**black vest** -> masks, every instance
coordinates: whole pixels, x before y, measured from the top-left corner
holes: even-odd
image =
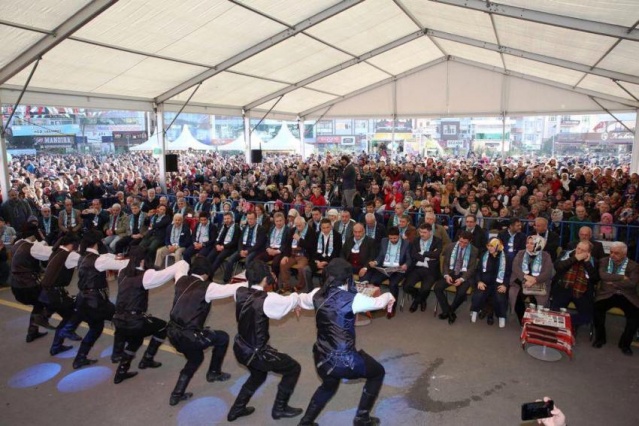
[[[52,255],[49,260],[43,277],[41,283],[42,287],[46,288],[59,287],[67,287],[70,283],[73,277],[74,269],[67,269],[65,265],[66,261],[71,253],[59,247]]]
[[[175,285],[175,295],[173,304],[173,308],[170,314],[170,319],[180,327],[191,330],[203,330],[205,322],[210,310],[211,305],[204,300],[209,283],[205,282],[194,276],[184,276],[177,281]]]
[[[13,254],[11,264],[11,286],[17,288],[26,288],[38,286],[37,277],[39,269],[39,261],[33,257],[30,253],[33,243],[25,240],[21,240],[16,242],[13,248]]]
[[[78,265],[78,288],[82,291],[87,290],[108,288],[106,273],[106,271],[100,272],[95,267],[95,262],[100,255],[91,252],[87,252],[81,256]]]
[[[313,303],[316,310],[317,340],[315,347],[322,359],[329,355],[334,352],[342,353],[355,351],[355,314],[353,313],[352,306],[355,294],[333,287],[325,294],[316,293],[313,298]]]
[[[268,342],[270,338],[269,331],[269,319],[264,312],[263,306],[268,294],[264,291],[245,287],[240,287],[236,292],[236,317],[238,324],[238,333],[247,344],[253,348],[259,349],[265,346]]]
[[[143,313],[148,310],[148,290],[144,289],[143,282],[144,273],[141,273],[134,276],[129,276],[125,277],[121,275],[118,279],[118,292],[116,302],[116,313],[128,313],[132,312]]]

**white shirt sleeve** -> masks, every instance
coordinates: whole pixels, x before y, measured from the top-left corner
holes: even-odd
[[[65,267],[68,269],[72,269],[76,267],[77,267],[80,257],[80,256],[77,252],[73,251],[71,251],[65,262]]]
[[[130,259],[116,260],[115,255],[110,253],[108,254],[103,254],[98,257],[95,262],[95,267],[98,271],[103,272],[109,270],[119,271],[127,266]]]
[[[269,318],[274,319],[281,319],[291,311],[297,307],[299,302],[299,295],[295,293],[285,296],[270,292],[265,299],[263,307],[265,315]]]
[[[35,242],[32,246],[30,252],[31,256],[32,256],[38,260],[43,261],[48,261],[52,253],[52,247],[48,246],[41,242]]]
[[[395,300],[391,293],[385,293],[380,296],[376,297],[371,297],[358,293],[355,297],[353,301],[352,307],[353,313],[359,313],[371,311],[376,310],[385,309],[388,304],[390,300]]]
[[[318,290],[319,292],[319,288],[315,288],[314,290],[309,293],[302,293],[298,294],[299,298],[299,306],[303,309],[309,310],[313,310],[314,308],[313,301],[313,297]]]
[[[159,287],[165,284],[169,281],[173,279],[177,281],[177,275],[182,276],[187,274],[189,270],[189,265],[186,261],[182,260],[175,263],[169,267],[159,271],[150,269],[145,272],[143,278],[143,285],[146,290]]]
[[[210,283],[207,289],[205,296],[205,301],[209,303],[213,300],[221,299],[233,296],[235,296],[236,291],[241,287],[245,287],[248,285],[244,282],[245,283],[229,284],[224,285],[215,283]]]

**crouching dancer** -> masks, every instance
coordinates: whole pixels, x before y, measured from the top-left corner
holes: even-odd
[[[137,351],[142,346],[144,337],[151,336],[150,342],[137,368],[141,369],[161,367],[161,363],[153,359],[167,335],[167,322],[147,314],[148,304],[148,290],[162,285],[173,279],[177,280],[188,273],[189,267],[188,263],[182,260],[163,270],[159,271],[151,269],[145,271],[145,263],[146,251],[138,246],[134,246],[129,252],[129,264],[118,274],[118,293],[116,303],[116,311],[113,317],[113,322],[116,328],[115,335],[115,341],[119,341],[126,345],[120,357],[119,365],[114,378],[114,383],[118,384],[125,380],[135,376],[138,372],[129,372],[130,365]]]
[[[185,392],[192,377],[204,360],[204,350],[213,346],[211,361],[206,377],[208,382],[225,381],[229,379],[231,375],[221,371],[222,364],[228,347],[229,337],[226,332],[219,330],[213,330],[203,327],[211,308],[210,303],[212,299],[208,291],[211,284],[209,280],[211,275],[209,265],[205,257],[197,256],[192,259],[191,264],[190,275],[179,278],[175,285],[175,295],[167,332],[171,344],[186,357],[187,361],[179,376],[177,383],[170,397],[169,403],[173,406],[191,397],[192,393]]]
[[[364,425],[380,425],[380,420],[370,415],[382,385],[385,374],[384,367],[364,351],[355,349],[355,314],[384,308],[391,312],[395,299],[389,292],[374,298],[357,293],[353,286],[351,265],[343,259],[339,258],[331,261],[325,269],[325,280],[323,286],[309,294],[300,294],[300,306],[305,309],[316,309],[317,341],[313,348],[314,362],[322,383],[314,394],[299,425],[304,426],[316,425],[315,420],[328,402],[336,393],[341,379],[350,379],[365,378],[366,381],[353,424],[357,426]]]
[[[250,376],[241,389],[227,417],[230,422],[240,417],[250,415],[256,410],[252,407],[247,407],[250,398],[265,381],[270,370],[282,376],[271,415],[275,419],[294,417],[302,414],[303,409],[288,407],[288,402],[296,386],[301,370],[300,364],[288,355],[280,352],[268,345],[269,337],[269,318],[280,319],[298,306],[299,297],[297,293],[286,296],[264,291],[265,285],[274,285],[274,278],[268,266],[262,261],[249,262],[246,272],[248,286],[244,283],[223,285],[211,284],[206,296],[214,299],[235,296],[236,306],[236,317],[238,324],[238,333],[235,338],[233,349],[238,362],[249,369]]]

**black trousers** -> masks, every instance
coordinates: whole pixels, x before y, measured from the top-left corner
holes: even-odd
[[[200,256],[207,257],[211,251],[211,250],[215,250],[214,246],[204,246],[199,250],[196,249],[194,245],[191,245],[185,249],[182,255],[185,261],[190,264],[191,258],[194,256],[199,254]]]
[[[42,314],[46,306],[38,300],[41,292],[41,287],[42,286],[38,285],[30,287],[11,287],[12,292],[16,300],[22,304],[34,306],[31,313],[33,315]]]
[[[234,249],[224,249],[219,253],[214,246],[208,255],[207,258],[211,266],[210,265],[211,270],[211,274],[214,275],[217,270],[227,258],[237,251]]]
[[[164,341],[167,335],[167,323],[160,319],[148,315],[140,328],[126,328],[116,327],[115,336],[116,341],[119,338],[126,342],[126,350],[129,352],[134,353],[142,346],[144,338],[148,336],[152,336],[159,341]]]
[[[454,313],[461,304],[466,300],[468,288],[475,283],[473,279],[466,280],[456,287],[456,291],[454,300],[452,304],[449,304],[445,291],[449,285],[443,277],[434,285],[434,290],[443,314]],[[460,277],[452,276],[453,281]]]
[[[552,290],[550,309],[557,311],[563,308],[567,308],[571,301],[573,302],[578,313],[571,316],[573,327],[576,327],[589,324],[593,320],[594,302],[592,295],[588,294],[584,294],[578,298],[574,297],[572,289],[561,288],[558,286],[554,286]]]
[[[504,293],[499,293],[497,290],[499,283],[492,283],[491,285],[487,284],[485,290],[479,290],[477,286],[475,286],[471,301],[471,311],[478,312],[482,310],[490,317],[495,313],[498,318],[506,318],[507,314],[508,298],[508,290]]]
[[[428,297],[432,288],[438,277],[438,273],[425,267],[417,267],[407,274],[403,288],[406,293],[411,295],[417,302],[424,302]],[[416,284],[421,282],[421,288],[415,288]]]
[[[379,362],[363,351],[361,350],[353,353],[354,358],[351,367],[343,366],[334,366],[329,363],[325,363],[316,368],[322,382],[312,397],[311,404],[315,403],[318,408],[318,413],[321,411],[335,394],[342,379],[354,379],[365,378],[366,380],[363,391],[363,395],[359,405],[358,410],[366,410],[370,412],[383,383],[385,372],[384,368]],[[314,350],[314,358],[316,366],[321,363],[322,360],[316,350]],[[364,398],[364,394],[368,394],[369,398]]]
[[[606,335],[605,326],[606,312],[610,309],[614,307],[620,308],[624,313],[626,320],[624,331],[620,338],[619,345],[622,348],[629,348],[633,338],[639,326],[639,308],[630,302],[625,296],[616,294],[611,297],[595,302],[595,313],[594,317],[595,333],[596,340],[606,340]]]
[[[211,362],[209,371],[216,372],[221,372],[222,365],[229,343],[229,336],[225,331],[205,329],[200,331],[186,330],[180,330],[175,327],[169,326],[168,335],[170,341],[177,351],[181,353],[186,357],[187,361],[180,373],[192,377],[204,360],[204,350],[210,347],[213,347]]]
[[[124,252],[127,248],[138,245],[142,241],[141,237],[140,239],[135,239],[130,236],[125,236],[118,241],[116,242],[115,249],[115,254],[120,254]]]
[[[243,387],[252,394],[265,382],[269,371],[283,376],[278,387],[285,392],[292,393],[294,390],[301,372],[301,368],[300,364],[287,354],[281,353],[274,348],[268,347],[258,355],[252,358],[241,351],[236,343],[234,349],[237,361],[249,369],[250,375]]]
[[[399,294],[399,285],[405,277],[405,273],[395,272],[390,274],[390,277],[388,277],[382,273],[374,269],[369,269],[366,273],[362,279],[371,283],[378,286],[385,280],[388,279],[389,281],[389,288],[392,295],[397,299]]]

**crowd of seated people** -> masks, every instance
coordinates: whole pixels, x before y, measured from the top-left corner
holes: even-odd
[[[18,234],[24,222],[37,221],[41,237],[50,244],[68,233],[80,234],[92,229],[100,231],[109,250],[118,255],[139,244],[146,250],[148,263],[164,268],[167,256],[190,261],[196,255],[208,257],[214,271],[222,270],[222,280],[229,283],[236,263],[260,259],[271,262],[282,291],[310,288],[330,260],[341,256],[352,264],[355,277],[376,285],[387,284],[396,297],[401,286],[413,297],[409,312],[425,311],[429,294],[433,289],[441,309],[440,318],[453,325],[463,302],[471,292],[471,321],[484,318],[504,328],[509,308],[521,319],[526,297],[556,309],[575,305],[575,327],[595,322],[595,347],[605,344],[605,312],[615,305],[624,311],[627,325],[619,345],[624,353],[631,353],[630,345],[639,321],[637,242],[639,236],[638,175],[610,160],[598,165],[589,160],[514,160],[406,158],[391,162],[361,154],[358,158],[324,155],[303,160],[295,156],[267,156],[263,163],[248,165],[242,157],[181,154],[179,172],[167,175],[166,190],[162,192],[156,159],[146,154],[129,154],[100,156],[62,155],[15,157],[10,165],[12,184],[8,199],[0,206],[2,235]],[[355,190],[342,191],[343,179],[351,180],[355,169]],[[452,305],[446,296],[453,286],[456,290]],[[0,263],[4,246],[13,243],[9,237],[0,249]]]

